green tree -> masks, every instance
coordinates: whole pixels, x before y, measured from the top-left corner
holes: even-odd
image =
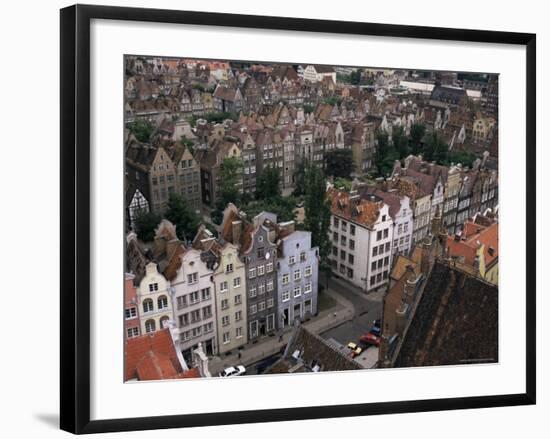
[[[390,149],[388,134],[383,131],[379,131],[376,136],[377,144],[377,158],[381,158],[385,157],[388,153]]]
[[[447,163],[448,148],[446,143],[436,132],[432,132],[427,138],[423,150],[423,158],[428,161],[435,161],[441,164]]]
[[[142,241],[146,242],[153,241],[155,234],[155,230],[160,222],[162,217],[154,213],[143,210],[140,210],[137,214],[134,223],[135,227],[135,231],[138,236]]]
[[[168,208],[165,214],[165,217],[176,226],[176,232],[179,238],[184,241],[193,239],[196,233],[200,223],[200,218],[190,207],[187,201],[181,196],[172,192],[169,197]]]
[[[228,203],[232,203],[239,206],[241,199],[241,195],[239,187],[242,182],[243,163],[241,159],[237,157],[231,157],[223,159],[220,169],[220,196],[217,205],[218,210],[222,211]]]
[[[352,85],[359,85],[361,82],[361,71],[359,70],[355,70],[357,71],[352,71],[350,75],[350,81]]]
[[[415,123],[411,126],[409,142],[413,154],[416,155],[420,153],[422,149],[422,140],[425,134],[426,130],[425,126],[423,124]]]
[[[297,165],[294,170],[294,185],[293,196],[300,196],[304,194],[304,192],[306,181],[306,172],[308,165],[308,163],[306,159],[299,161]]]
[[[339,177],[334,180],[334,187],[338,189],[341,188],[348,192],[351,191],[352,187],[352,183],[349,179],[341,178]]]
[[[295,199],[291,197],[275,197],[277,198],[253,201],[244,206],[243,209],[249,218],[252,218],[263,211],[267,212],[271,212],[277,215],[277,220],[283,222],[296,220],[295,205]]]
[[[257,180],[256,185],[256,198],[259,200],[269,200],[275,198],[281,197],[280,179],[279,172],[277,168],[273,166],[268,166],[263,169],[260,175]]]
[[[136,138],[139,142],[149,142],[150,138],[153,133],[155,129],[154,125],[150,121],[136,120],[135,121],[128,123],[127,127],[130,131]]]
[[[393,144],[394,148],[398,155],[400,159],[407,157],[409,153],[408,139],[402,127],[394,127],[392,135]]]
[[[326,153],[325,156],[326,174],[336,177],[345,178],[349,178],[353,170],[353,160],[352,153],[351,149],[336,149]]]
[[[327,97],[322,101],[326,104],[333,105],[337,104],[340,104],[342,100],[343,99],[337,96],[328,96],[330,97]]]
[[[194,154],[194,142],[190,139],[188,139],[184,134],[180,139],[180,144],[188,149],[193,156]]]
[[[303,105],[304,113],[306,114],[313,113],[315,109],[316,108],[312,105],[307,104]]]
[[[475,154],[470,152],[456,150],[449,152],[447,158],[448,164],[453,163],[457,164],[460,163],[464,166],[472,168],[473,163],[477,158]]]
[[[312,242],[312,246],[318,246],[319,250],[320,263],[319,267],[321,271],[325,273],[327,285],[331,272],[331,267],[328,257],[331,251],[332,246],[329,237],[330,216],[331,214],[329,201],[326,197],[326,181],[320,169],[313,165],[308,165],[306,172],[306,181],[304,206],[305,214],[304,229],[311,232]]]

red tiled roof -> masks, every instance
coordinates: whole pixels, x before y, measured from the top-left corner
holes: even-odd
[[[125,340],[125,370],[124,377],[125,381],[132,379],[145,380],[152,380],[201,377],[198,370],[192,369],[188,371],[184,371],[177,357],[177,354],[168,328],[156,332]]]
[[[469,221],[465,224],[462,238],[457,241],[454,236],[447,237],[447,245],[450,256],[463,256],[465,264],[473,266],[476,255],[476,251],[478,247],[478,243],[484,245],[484,257],[486,266],[491,265],[498,257],[498,222],[486,227]]]

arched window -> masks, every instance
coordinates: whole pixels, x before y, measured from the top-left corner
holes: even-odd
[[[169,318],[168,316],[162,316],[159,321],[160,325],[160,329],[168,327],[167,326],[167,325]]]
[[[156,329],[156,325],[154,320],[152,319],[150,319],[145,322],[145,329],[146,333],[150,333],[155,331]]]
[[[153,300],[151,299],[147,299],[143,301],[143,309],[144,313],[145,313],[153,311],[154,307]]]
[[[166,296],[164,295],[163,295],[159,297],[157,301],[158,305],[158,309],[163,309],[168,307],[168,300]]]

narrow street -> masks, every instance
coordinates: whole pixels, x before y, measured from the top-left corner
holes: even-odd
[[[374,320],[381,318],[382,312],[382,302],[385,289],[382,289],[366,294],[360,289],[347,282],[340,279],[333,278],[329,280],[329,288],[352,303],[355,309],[355,314],[352,320],[345,322],[338,326],[320,334],[323,338],[328,339],[332,338],[344,345],[351,341],[357,342],[360,336],[369,331]]]

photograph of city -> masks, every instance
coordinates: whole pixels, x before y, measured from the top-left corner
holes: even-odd
[[[402,68],[300,64],[128,55],[124,56],[124,169],[125,255],[124,294],[125,381],[201,378],[236,379],[242,376],[436,366],[455,367],[498,362],[498,223],[498,73],[435,71]]]

